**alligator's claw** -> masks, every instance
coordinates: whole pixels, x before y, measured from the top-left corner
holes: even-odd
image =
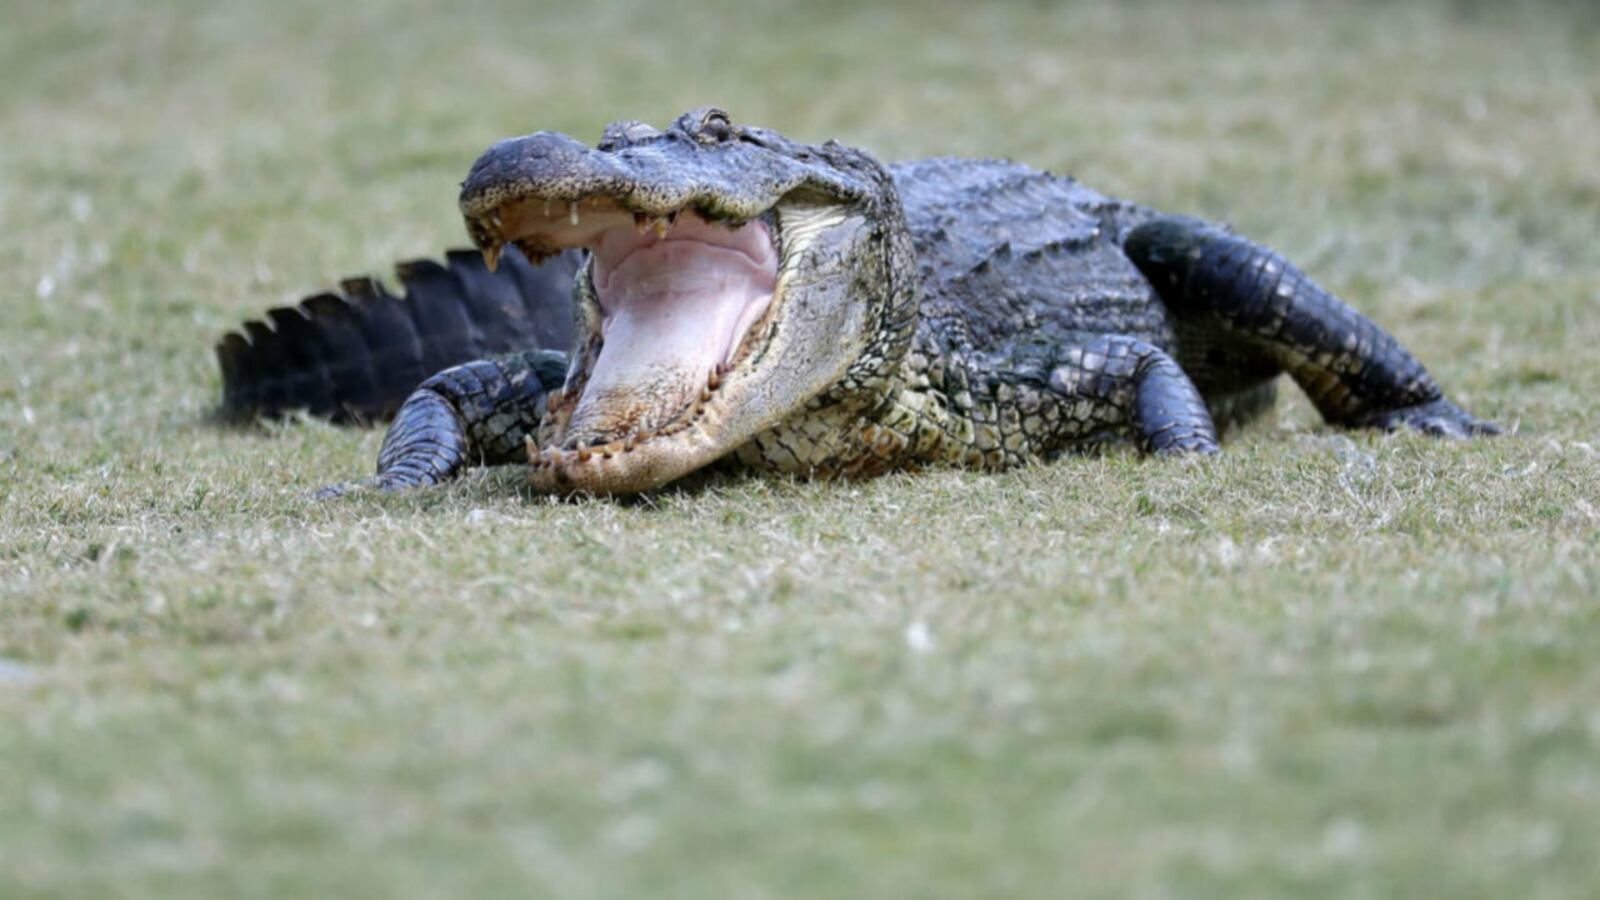
[[[378,488],[379,479],[376,475],[367,478],[330,484],[319,489],[311,495],[312,499],[318,501],[326,501],[354,493],[362,492]]]
[[[402,473],[391,472],[360,479],[336,483],[323,487],[312,494],[312,500],[325,501],[352,494],[371,491],[392,492],[433,485],[439,482]]]
[[[1476,418],[1447,399],[1441,398],[1430,402],[1372,414],[1359,421],[1358,425],[1392,432],[1405,427],[1424,434],[1458,439],[1499,434],[1503,431],[1499,425]]]

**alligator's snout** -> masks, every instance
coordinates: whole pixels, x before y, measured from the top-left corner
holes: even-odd
[[[601,173],[609,160],[574,138],[555,132],[539,132],[534,134],[502,140],[494,144],[476,160],[462,186],[460,201],[463,212],[468,215],[485,211],[518,194],[543,189],[554,191],[563,180],[576,186],[588,181],[592,186],[587,190],[574,190],[575,196],[593,192],[604,184],[604,175],[616,176],[616,172]]]
[[[751,218],[770,207],[777,198],[742,180],[738,166],[729,166],[730,159],[712,160],[698,166],[686,165],[681,157],[696,150],[679,146],[665,137],[620,151],[591,148],[562,133],[541,132],[496,143],[476,161],[462,187],[460,206],[469,223],[507,203],[536,197],[540,202],[569,203],[604,197],[633,212],[660,217],[696,205],[719,211],[724,218]]]

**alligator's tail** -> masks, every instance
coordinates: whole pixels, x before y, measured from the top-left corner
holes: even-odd
[[[312,295],[295,306],[277,308],[225,335],[215,348],[224,380],[220,417],[236,421],[300,410],[338,422],[364,423],[390,418],[409,394],[425,379],[447,367],[494,354],[529,349],[568,349],[573,332],[572,283],[581,255],[571,250],[536,267],[509,246],[492,274],[476,251],[450,250],[443,265],[431,260],[406,261],[396,267],[405,295],[395,297],[377,280],[359,277],[342,281],[340,292]]]

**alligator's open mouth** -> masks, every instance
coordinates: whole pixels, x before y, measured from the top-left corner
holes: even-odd
[[[772,132],[732,125],[725,112],[708,107],[684,114],[665,133],[638,122],[613,122],[593,149],[562,133],[540,132],[499,142],[478,157],[462,186],[460,205],[468,231],[492,266],[504,244],[513,243],[534,261],[571,248],[586,248],[590,256],[576,283],[579,332],[564,388],[552,397],[531,456],[530,482],[539,490],[626,493],[655,488],[724,456],[798,411],[846,375],[872,333],[868,304],[857,301],[858,267],[876,260],[866,212],[870,167],[843,148],[799,146]]]
[[[596,194],[571,201],[522,196],[479,211],[468,211],[468,226],[492,266],[505,243],[513,243],[534,260],[575,246],[590,250],[591,262],[584,272],[587,321],[563,395],[553,402],[543,435],[544,449],[530,450],[531,480],[539,488],[625,492],[649,488],[707,463],[731,449],[718,431],[720,408],[737,389],[743,365],[763,347],[781,300],[784,263],[796,248],[781,245],[783,210],[776,207],[746,222],[718,222],[691,208],[652,214],[635,210],[623,199]]]

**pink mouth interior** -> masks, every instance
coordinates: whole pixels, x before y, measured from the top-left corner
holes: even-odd
[[[718,367],[729,361],[752,326],[768,310],[776,284],[778,259],[768,227],[758,220],[732,230],[685,211],[664,235],[653,228],[637,229],[631,214],[609,210],[584,221],[585,243],[593,253],[593,283],[602,313],[602,347],[567,427],[567,443],[601,441],[625,434],[656,430],[671,422],[695,399]]]

